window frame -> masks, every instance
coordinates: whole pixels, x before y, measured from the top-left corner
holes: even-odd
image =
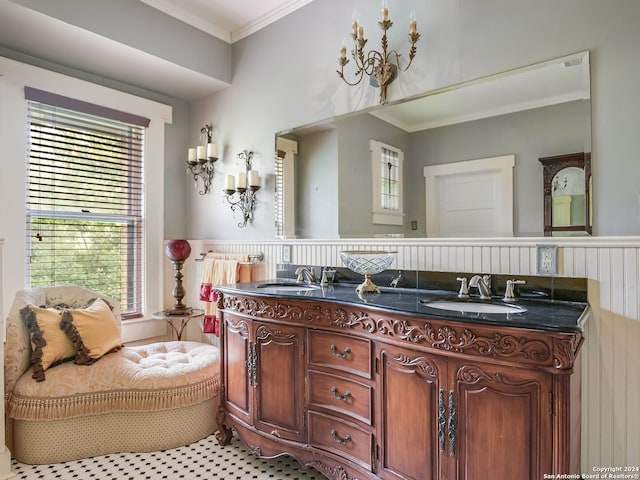
[[[35,218],[61,223],[71,222],[69,231],[80,231],[83,223],[90,226],[89,230],[94,236],[98,228],[116,227],[114,233],[125,232],[126,238],[120,239],[116,245],[125,246],[124,251],[120,250],[116,268],[118,274],[118,294],[123,319],[143,318],[145,305],[145,193],[144,194],[145,140],[149,119],[28,87],[25,88],[27,107],[27,148],[26,249],[25,285],[32,286],[32,268],[31,268],[34,248],[33,221]],[[122,174],[107,172],[115,182],[125,181],[123,196],[110,197],[109,195],[102,197],[99,194],[106,191],[96,182],[88,188],[97,195],[87,205],[90,209],[70,210],[68,206],[57,209],[54,207],[57,200],[73,204],[78,203],[77,193],[64,200],[68,196],[55,191],[54,187],[40,181],[37,188],[41,188],[32,199],[30,186],[33,179],[42,180],[42,172],[47,170],[47,164],[59,156],[64,159],[72,158],[72,162],[66,162],[67,171],[62,173],[61,181],[73,179],[90,171],[92,162],[100,163],[106,160],[106,170],[119,165],[125,167]],[[87,141],[87,138],[75,140],[77,130],[80,137],[88,137],[88,143],[85,143],[84,153],[76,157],[68,155],[72,148],[65,147],[64,140]],[[44,122],[61,127],[60,134],[46,132],[50,128]],[[105,150],[105,145],[111,147],[112,141],[109,138],[121,138],[114,146]],[[100,206],[107,211],[93,211],[93,208],[100,210],[99,205],[106,200],[106,206]],[[62,148],[46,145],[62,141]],[[32,145],[42,145],[34,156]],[[38,196],[42,196],[47,199],[41,205]],[[32,113],[40,118],[35,122],[32,121]],[[56,113],[61,115],[60,121],[55,120]],[[118,211],[121,207],[126,207],[124,212]],[[108,288],[98,290],[109,293]],[[62,237],[56,237],[56,240],[64,241]],[[103,154],[89,153],[94,150]],[[118,153],[117,148],[126,147]],[[63,284],[56,279],[55,284]],[[113,154],[111,148],[117,149]]]
[[[370,140],[372,181],[372,223],[376,224],[395,225],[403,225],[404,221],[403,198],[403,174],[404,152],[398,148],[376,140]],[[380,167],[383,159],[384,149],[393,152],[397,155],[398,164],[395,173],[397,188],[397,204],[396,208],[388,208],[384,206],[384,192],[382,186],[382,182],[383,178]]]

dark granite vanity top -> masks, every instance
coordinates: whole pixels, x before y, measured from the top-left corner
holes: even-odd
[[[482,300],[473,295],[468,299],[458,299],[456,292],[445,290],[432,290],[413,288],[401,288],[381,287],[380,295],[371,295],[361,298],[354,289],[358,284],[348,283],[339,283],[324,287],[317,285],[312,286],[281,278],[279,279],[215,287],[223,293],[242,295],[261,296],[286,299],[338,303],[354,306],[365,306],[370,309],[408,314],[425,318],[441,319],[480,324],[506,326],[565,333],[582,332],[589,311],[588,302],[557,300],[524,296],[511,303],[505,302],[498,295],[490,300]],[[424,304],[439,299],[464,303],[468,301],[498,305],[515,305],[523,308],[524,312],[512,313],[479,313],[444,310]],[[264,285],[286,284],[284,289]],[[292,286],[293,290],[286,290],[287,284]],[[295,285],[301,286],[300,290],[295,289]]]

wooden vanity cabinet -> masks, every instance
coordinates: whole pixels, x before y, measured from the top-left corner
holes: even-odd
[[[231,428],[254,453],[267,457],[288,453],[304,465],[314,467],[330,479],[382,479],[403,480],[456,479],[477,480],[501,478],[538,479],[547,474],[579,473],[579,373],[574,372],[582,334],[539,331],[419,318],[346,305],[225,293],[218,302],[225,323],[221,337],[223,352],[221,402],[218,414],[219,440],[224,444],[230,440]]]

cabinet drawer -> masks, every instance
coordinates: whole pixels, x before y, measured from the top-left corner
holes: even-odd
[[[356,374],[367,378],[371,378],[371,361],[372,357],[371,348],[371,342],[365,339],[354,338],[349,336],[331,333],[326,333],[315,331],[309,331],[309,363],[312,365],[328,367]]]
[[[309,396],[311,408],[320,408],[348,415],[371,426],[373,389],[371,386],[330,374],[313,371],[309,371]]]
[[[350,422],[343,421],[317,412],[309,411],[309,437],[311,445],[349,458],[353,461],[359,464],[368,470],[372,470],[373,437],[372,433],[361,428]]]

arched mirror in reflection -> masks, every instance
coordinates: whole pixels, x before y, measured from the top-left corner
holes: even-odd
[[[544,235],[548,236],[592,234],[590,193],[591,175],[590,153],[581,152],[570,154],[540,158],[543,168],[544,222]]]

